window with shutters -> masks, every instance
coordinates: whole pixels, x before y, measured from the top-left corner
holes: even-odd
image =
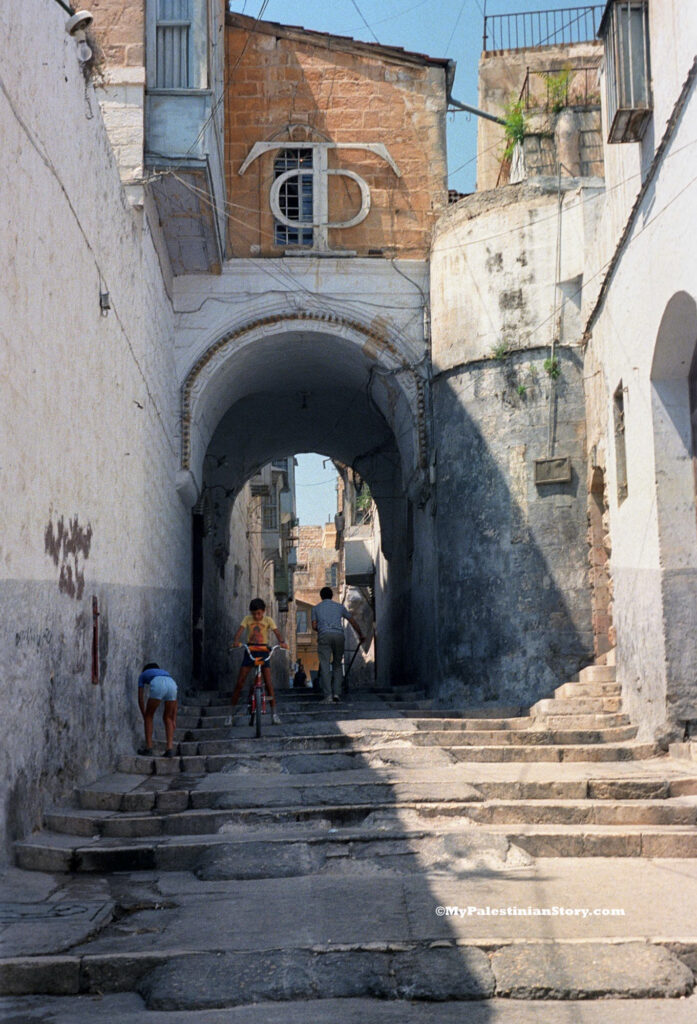
[[[156,35],[156,64],[155,85],[156,89],[188,89],[193,87],[193,55],[192,50],[193,36],[192,21],[193,15],[192,6],[193,0],[157,0]]]

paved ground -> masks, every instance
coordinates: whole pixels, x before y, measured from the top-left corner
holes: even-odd
[[[697,1017],[697,996],[672,1000],[615,1000],[524,1003],[520,1001],[498,999],[476,1002],[443,1004],[376,1001],[367,999],[315,1000],[290,1003],[266,1003],[262,1005],[190,1012],[155,1012],[147,1010],[142,999],[134,993],[91,997],[0,999],[0,1020],[5,1024],[94,1024],[95,1020],[102,1024],[306,1024],[309,1020],[317,1024],[611,1024],[693,1024]]]

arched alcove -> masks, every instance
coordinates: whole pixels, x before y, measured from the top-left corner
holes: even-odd
[[[681,291],[674,295],[666,306],[657,335],[651,370],[653,430],[659,546],[666,667],[666,716],[669,725],[679,730],[682,722],[697,719],[697,653],[692,639],[697,629],[697,531],[695,512],[694,440],[692,418],[695,411],[691,402],[690,383],[693,378],[697,347],[697,304],[691,295]]]

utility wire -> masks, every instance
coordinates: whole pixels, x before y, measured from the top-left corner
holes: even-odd
[[[356,1],[357,0],[350,0],[353,6],[359,15],[368,31],[372,34],[373,38],[378,45],[380,45],[379,41],[375,33],[370,25],[365,18]]]
[[[453,28],[447,43],[445,47],[445,52],[447,55],[451,43],[455,34],[463,12],[467,2],[467,0],[463,0]]]

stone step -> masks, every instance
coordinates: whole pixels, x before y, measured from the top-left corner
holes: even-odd
[[[595,713],[586,715],[540,715],[528,720],[528,728],[538,729],[543,728],[554,730],[589,730],[615,728],[631,725],[628,715],[621,713]]]
[[[391,703],[420,702],[429,698],[425,690],[392,690],[386,689],[381,691],[350,691],[345,697],[346,702],[358,705],[375,706]],[[223,692],[215,691],[208,693],[186,693],[181,701],[184,706],[216,709],[222,707],[229,707],[232,690]],[[313,704],[320,703],[323,698],[322,692],[311,690],[299,691],[274,688],[280,704],[308,701]]]
[[[540,700],[530,707],[531,716],[543,714],[582,714],[605,713],[622,713],[622,702],[620,697],[588,697],[586,698],[571,698],[560,700],[550,698]]]
[[[189,809],[221,806],[218,801],[233,791],[239,794],[245,789],[254,788],[258,801],[266,800],[266,792],[282,786],[286,793],[297,790],[303,794],[311,791],[313,775],[253,775],[251,780],[239,775],[220,774],[217,780],[204,776],[179,782],[174,790],[166,781],[150,776],[134,786],[133,776],[124,775],[106,778],[76,793],[77,804],[82,810],[136,812],[155,811],[165,813]],[[677,779],[661,778],[538,779],[483,780],[478,778],[448,778],[451,768],[433,771],[432,789],[442,792],[443,785],[471,785],[481,801],[541,801],[546,800],[657,801],[697,795],[697,776]],[[359,767],[353,770],[325,773],[318,778],[324,792],[334,788],[338,791],[351,786],[355,792],[365,785],[382,785],[372,771]],[[419,785],[413,778],[415,768],[391,773],[389,784],[391,794],[398,795],[399,787]],[[202,779],[206,788],[197,788]]]
[[[602,698],[621,697],[621,685],[618,683],[594,683],[566,682],[554,690],[554,695],[556,699],[582,698]]]
[[[523,709],[506,709],[506,716],[472,715],[468,709],[460,710],[425,710],[421,709],[404,711],[403,718],[410,720],[459,721],[463,723],[462,728],[480,729],[484,727],[491,729],[522,729],[530,727],[530,719]]]
[[[273,744],[270,737],[263,745],[263,751],[259,752],[260,740],[241,740],[235,743],[236,751],[208,754],[197,754],[195,750],[171,759],[133,755],[121,755],[117,771],[145,775],[171,776],[180,773],[213,773],[231,769],[253,757],[258,759],[262,770],[265,761],[276,762],[280,756],[286,757],[301,756],[309,752],[316,756],[325,756],[329,762],[339,748],[343,759],[355,759],[357,767],[364,767],[366,757],[382,757],[388,760],[396,754],[414,753],[405,742],[397,741],[393,744],[382,746],[378,744],[352,747],[349,743],[324,747],[320,743],[310,746],[304,744],[294,747],[288,744],[286,736],[284,745]],[[661,754],[657,744],[628,742],[619,743],[517,746],[492,745],[486,746],[459,745],[456,740],[451,745],[439,744],[439,749],[447,752],[451,759],[458,762],[607,762],[644,760]],[[421,742],[416,749],[422,751],[428,756],[433,747]],[[197,748],[196,744],[182,745]],[[220,743],[221,749],[230,746]]]
[[[651,997],[661,1001],[644,1020],[679,1021],[672,1013],[673,1004],[692,1007],[693,974],[688,953],[683,959],[660,942],[560,942],[552,946],[539,940],[516,944],[472,940],[459,942],[446,939],[439,942],[390,942],[298,945],[286,951],[275,949],[225,951],[187,950],[179,946],[120,954],[66,953],[62,955],[0,959],[0,991],[13,995],[38,992],[60,995],[105,996],[120,992],[138,992],[143,1001],[139,1020],[173,1023],[172,1011],[205,1011],[196,1024],[263,1022],[267,1024],[308,1021],[350,1024],[429,1022],[492,1024],[491,999],[499,997],[515,1010],[506,1020],[523,1024],[589,1020],[584,1011],[573,1009],[599,999],[605,1014],[592,1018],[593,1022],[610,1021],[613,996],[626,1001]],[[564,1007],[558,1016],[549,1016],[544,1001],[553,995],[556,1000],[584,1000]],[[375,998],[395,1012],[376,1017],[371,1008]],[[332,1000],[332,1012],[318,1017],[317,1010],[327,998]],[[441,1012],[451,1000],[460,1005],[457,1014]],[[251,1002],[262,1012],[251,1019],[244,1011]],[[412,1016],[412,1011],[420,1002],[431,1012]],[[642,1024],[635,1015],[622,1015],[618,1021]],[[350,1005],[360,1000],[360,1012],[348,1014]],[[524,1000],[538,1000],[531,1015]],[[304,1001],[299,1015],[291,1013],[298,1000]],[[11,1017],[26,1024],[39,1018]],[[283,1016],[278,1016],[278,999],[284,1001]],[[92,1009],[102,1021],[101,1007]],[[225,1018],[214,1012],[225,1007]],[[434,1017],[433,1002],[440,1007]]]
[[[92,811],[77,809],[54,810],[45,816],[45,827],[54,832],[91,837],[120,838],[141,838],[166,835],[214,834],[230,824],[282,823],[303,821],[329,823],[335,827],[359,824],[376,813],[393,817],[397,822],[401,814],[412,811],[419,817],[452,817],[481,824],[502,824],[675,825],[694,826],[697,822],[697,806],[693,798],[657,801],[531,800],[481,800],[472,786],[454,787],[446,802],[427,792],[427,786],[385,786],[366,784],[361,786],[315,788],[267,790],[262,794],[238,792],[219,794],[214,802],[209,802],[205,793],[190,793],[191,808],[179,809],[173,800],[163,813]]]
[[[570,744],[564,745],[506,747],[501,745],[476,747],[462,746],[447,746],[448,753],[457,761],[466,762],[608,762],[643,760],[659,755],[660,750],[657,744],[635,743],[630,741],[625,743]]]
[[[614,682],[616,679],[616,669],[614,665],[600,665],[596,664],[583,668],[579,673],[579,682],[583,683],[600,682]]]
[[[555,823],[538,824],[508,823],[467,826],[442,814],[403,808],[401,814],[409,814],[410,825],[401,824],[395,807],[351,809],[359,821],[351,822],[346,808],[324,808],[325,817],[313,819],[308,808],[300,825],[268,812],[257,818],[257,827],[250,830],[253,815],[249,812],[221,833],[88,839],[74,834],[45,832],[16,844],[17,866],[29,871],[87,873],[158,871],[191,871],[205,878],[274,878],[332,873],[354,861],[364,872],[378,868],[399,873],[429,870],[453,871],[455,861],[474,849],[503,840],[505,850],[513,846],[536,858],[635,857],[684,859],[697,857],[697,828],[683,825]]]
[[[609,743],[633,739],[636,735],[637,729],[633,726],[623,726],[615,728],[577,729],[547,729],[539,726],[525,730],[503,730],[477,731],[463,728],[461,721],[433,722],[417,721],[418,731],[410,737],[410,742],[419,745],[433,744],[486,746],[495,745],[542,745],[559,746],[575,744]]]

